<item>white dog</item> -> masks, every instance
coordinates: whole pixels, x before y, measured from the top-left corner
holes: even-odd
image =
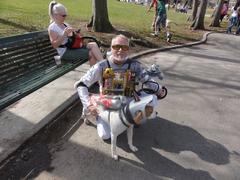
[[[152,95],[147,94],[142,97],[138,97],[125,104],[120,108],[113,110],[107,110],[103,108],[99,108],[99,115],[103,120],[109,124],[111,132],[111,148],[112,158],[116,160],[118,160],[118,156],[116,151],[117,137],[126,130],[127,130],[127,136],[129,148],[134,152],[138,150],[133,144],[133,128],[134,124],[138,125],[149,119],[155,118],[157,114],[158,113],[154,111],[154,107],[156,106],[157,102],[157,97],[154,95]],[[121,96],[121,101],[123,102],[122,98]],[[88,117],[85,118],[89,119]]]

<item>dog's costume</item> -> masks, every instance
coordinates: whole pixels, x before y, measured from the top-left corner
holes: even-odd
[[[148,74],[146,70],[142,68],[140,63],[133,59],[126,59],[124,63],[120,65],[113,63],[110,55],[109,60],[103,60],[92,66],[90,70],[74,85],[78,92],[80,98],[83,105],[83,115],[86,115],[88,113],[87,108],[90,105],[97,105],[101,104],[107,111],[112,110],[117,110],[127,103],[132,99],[133,93],[135,89],[136,82],[140,82],[143,83],[150,80],[154,81]],[[99,136],[103,139],[107,139],[110,138],[110,129],[108,124],[101,119],[101,117],[97,117],[97,128]],[[98,80],[100,87],[100,94],[91,96],[89,95],[88,88]],[[158,89],[160,85],[156,87],[156,84],[149,84],[150,88],[154,90]]]

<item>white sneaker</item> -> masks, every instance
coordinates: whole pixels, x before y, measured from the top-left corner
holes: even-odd
[[[158,35],[159,34],[153,33],[151,33],[152,36],[157,37]]]
[[[172,37],[172,34],[168,34],[167,37],[167,42],[170,42]]]

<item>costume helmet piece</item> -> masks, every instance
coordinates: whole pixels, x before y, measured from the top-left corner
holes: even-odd
[[[133,117],[135,117],[137,112],[141,111],[143,114],[143,120],[144,122],[147,118],[146,116],[145,109],[146,105],[150,105],[154,107],[157,105],[157,99],[156,95],[148,95],[150,94],[147,95],[142,97],[141,96],[139,101],[136,101],[132,100],[129,104],[129,109],[132,116]]]
[[[147,69],[148,76],[149,75],[152,77],[158,77],[161,81],[164,77],[163,72],[161,71],[159,66],[160,65],[152,64],[150,68]]]

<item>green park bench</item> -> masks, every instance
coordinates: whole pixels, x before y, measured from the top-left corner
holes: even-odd
[[[63,63],[58,67],[55,62],[54,57],[57,53],[55,49],[53,49],[50,43],[47,31],[42,31],[40,32],[36,32],[20,35],[8,37],[0,38],[0,110],[1,110],[34,91],[45,85],[66,73],[74,69],[78,66],[86,62],[88,59],[77,60],[73,62]]]

